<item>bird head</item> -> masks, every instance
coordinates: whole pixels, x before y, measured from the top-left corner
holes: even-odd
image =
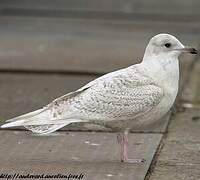
[[[196,54],[199,52],[194,48],[185,46],[175,37],[169,34],[158,34],[150,39],[149,43],[146,48],[145,54],[143,59],[150,57],[163,56],[165,57],[178,58],[178,56],[182,53],[186,52],[187,53]]]

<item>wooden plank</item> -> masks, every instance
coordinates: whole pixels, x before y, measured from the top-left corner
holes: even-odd
[[[121,179],[134,180],[132,179],[140,180],[144,179],[160,141],[162,136],[161,134],[130,134],[129,139],[129,154],[131,158],[145,158],[146,162],[140,165],[123,163],[119,162],[119,151],[115,133],[83,133],[79,132],[61,133],[56,136],[47,136],[39,137],[28,135],[24,132],[20,131],[0,131],[0,156],[1,162],[0,166],[1,172],[17,173],[24,174],[32,173],[33,174],[62,174],[71,173],[77,174],[84,173],[84,180],[92,180],[90,179],[100,180],[104,179],[106,180],[113,179],[117,180]]]
[[[153,23],[140,22],[108,21],[96,21],[44,18],[28,18],[2,17],[0,19],[0,69],[37,70],[67,71],[104,73],[133,64],[141,60],[147,43],[152,36],[161,32],[166,32],[176,35],[183,43],[187,43],[189,45],[197,45],[197,40],[196,38],[199,33],[199,24],[193,24],[188,22],[187,27],[185,24]]]
[[[87,0],[75,0],[77,1],[71,0],[34,0],[36,1],[28,0],[16,0],[14,1],[10,0],[5,1],[0,1],[0,8],[5,10],[8,9],[25,9],[48,10],[57,10],[61,11],[63,10],[84,11],[109,12],[115,12],[132,13],[155,14],[163,14],[171,16],[172,14],[175,19],[177,15],[192,15],[190,14],[200,15],[199,10],[200,2],[197,0],[191,0],[189,1],[185,0],[179,1],[181,0],[175,0],[168,2],[169,1],[143,0],[100,0],[102,1],[94,0],[93,1]]]
[[[172,120],[170,124],[168,129],[169,131],[167,137],[163,142],[162,150],[159,153],[156,165],[149,179],[152,180],[158,179],[162,180],[175,179],[173,178],[179,179],[196,180],[200,178],[200,153],[198,148],[200,147],[199,135],[200,115],[200,106],[197,108],[187,109],[183,112],[176,114]]]

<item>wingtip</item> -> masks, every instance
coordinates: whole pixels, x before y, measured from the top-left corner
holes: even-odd
[[[6,123],[2,125],[1,124],[0,128],[3,128],[1,129],[6,128],[13,127],[13,122],[12,124],[10,123]]]
[[[11,123],[6,123],[0,126],[2,128],[8,128],[18,126],[22,126],[18,123],[20,122],[9,122]]]
[[[4,124],[0,126],[0,128],[7,128],[7,124]]]

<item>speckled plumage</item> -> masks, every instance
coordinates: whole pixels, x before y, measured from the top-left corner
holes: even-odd
[[[84,119],[90,121],[97,120],[101,121],[120,120],[133,119],[137,115],[144,112],[149,110],[154,106],[158,104],[163,94],[161,88],[151,79],[143,75],[138,71],[137,66],[131,66],[131,67],[114,72],[101,77],[91,82],[79,90],[77,90],[81,92],[71,97],[63,97],[56,100],[50,105],[55,118],[63,118],[65,117],[75,119]]]
[[[172,43],[174,49],[185,47],[174,37],[167,34],[162,34],[156,36],[151,39],[146,49],[142,62],[120,70],[112,72],[94,80],[77,90],[61,97],[55,100],[43,108],[34,112],[10,120],[2,127],[23,126],[37,133],[49,133],[61,128],[71,123],[78,122],[82,122],[102,124],[116,130],[123,131],[127,131],[136,126],[151,123],[162,117],[170,108],[172,106],[177,94],[178,90],[179,71],[178,58],[179,52],[174,50],[170,51],[164,47],[164,43],[168,42]]]

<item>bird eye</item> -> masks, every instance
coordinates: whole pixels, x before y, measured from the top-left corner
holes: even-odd
[[[168,48],[171,47],[171,43],[166,43],[165,46],[166,47]]]

